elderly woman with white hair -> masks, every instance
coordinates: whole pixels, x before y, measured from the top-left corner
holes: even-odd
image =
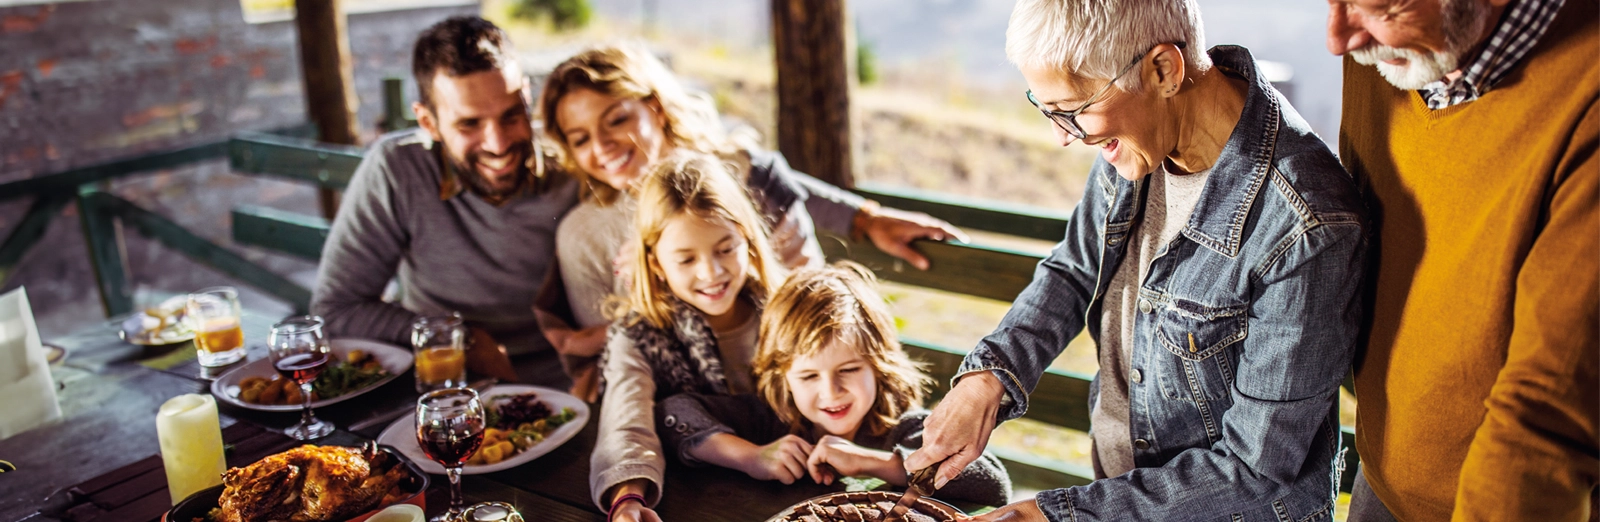
[[[1100,367],[1089,393],[1095,479],[1091,484],[1047,491],[978,518],[982,520],[1224,520],[1299,521],[1331,519],[1342,466],[1337,401],[1340,380],[1348,372],[1360,328],[1360,294],[1368,224],[1356,185],[1327,147],[1262,75],[1248,50],[1234,46],[1206,47],[1195,0],[1020,0],[1009,23],[1006,51],[1031,87],[1027,98],[1054,123],[1054,133],[1064,146],[1077,142],[1100,149],[1082,199],[1074,211],[1064,239],[1042,263],[1001,324],[967,356],[949,393],[928,418],[923,448],[904,461],[909,471],[939,464],[936,484],[942,484],[981,454],[996,423],[1024,415],[1039,377],[1072,338],[1085,328],[1097,342]]]

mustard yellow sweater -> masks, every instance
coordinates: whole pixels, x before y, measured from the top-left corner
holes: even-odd
[[[1551,27],[1524,61],[1481,99],[1441,110],[1429,110],[1418,93],[1393,88],[1371,68],[1346,59],[1340,152],[1348,169],[1368,186],[1378,214],[1377,265],[1369,344],[1356,361],[1357,445],[1367,478],[1378,496],[1401,521],[1485,520],[1542,521],[1587,519],[1600,470],[1598,424],[1600,406],[1600,194],[1600,111],[1600,44],[1595,0],[1568,0]]]

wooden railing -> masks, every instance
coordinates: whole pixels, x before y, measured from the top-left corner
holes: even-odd
[[[117,177],[226,157],[233,172],[307,182],[322,188],[344,189],[360,160],[362,150],[276,134],[245,133],[228,140],[0,185],[0,201],[31,194],[38,196],[28,214],[0,246],[0,279],[42,234],[43,224],[66,204],[77,200],[107,315],[126,313],[132,309],[124,260],[120,259],[119,235],[111,220],[118,220],[197,260],[291,303],[299,312],[309,309],[310,291],[186,230],[167,219],[102,190],[100,183]],[[924,241],[915,245],[933,262],[930,271],[918,271],[866,244],[835,238],[822,242],[831,259],[851,259],[874,269],[883,280],[1009,302],[1028,284],[1042,255],[989,246]],[[891,207],[924,212],[963,228],[1057,242],[1064,234],[1068,217],[1062,212],[959,200],[934,193],[865,185],[856,191]],[[324,218],[260,207],[241,206],[232,211],[232,240],[314,261],[319,257],[330,225]],[[1080,431],[1089,430],[1088,394],[1091,376],[1051,369],[1044,374],[1032,395],[1030,408],[1024,418]],[[1039,489],[1088,483],[1092,474],[1086,468],[1042,460],[1024,453],[993,448],[1007,463],[1017,484]],[[907,338],[903,342],[914,357],[928,363],[941,397],[967,350]],[[1357,462],[1352,430],[1343,430],[1343,441],[1348,450],[1342,490],[1349,492]]]

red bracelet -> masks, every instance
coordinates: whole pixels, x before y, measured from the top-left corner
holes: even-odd
[[[645,502],[645,498],[641,495],[637,493],[628,493],[614,499],[610,507],[607,511],[608,516],[607,520],[610,521],[612,516],[620,505],[625,502],[631,500],[638,500],[642,507]]]

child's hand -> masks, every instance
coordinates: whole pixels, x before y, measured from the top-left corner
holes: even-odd
[[[614,280],[621,280],[624,288],[631,288],[636,261],[637,247],[635,242],[626,242],[619,248],[618,253],[612,260],[613,272]]]
[[[658,514],[651,509],[642,505],[642,503],[635,501],[628,501],[617,507],[609,516],[609,522],[662,522]]]
[[[784,436],[769,444],[758,447],[753,461],[748,463],[746,473],[752,477],[761,480],[777,480],[786,485],[792,484],[800,478],[806,476],[807,457],[813,450],[813,446],[801,438],[792,434]]]
[[[875,450],[857,445],[841,437],[826,434],[816,445],[806,462],[806,467],[812,479],[820,484],[830,484],[840,476],[873,476],[897,486],[903,486],[906,480],[900,459],[891,452]]]

